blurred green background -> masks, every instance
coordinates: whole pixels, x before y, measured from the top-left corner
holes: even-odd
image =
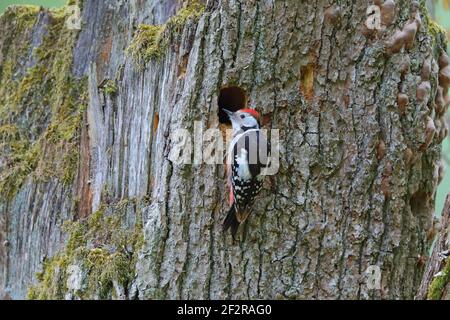
[[[450,140],[448,137],[443,144],[443,156],[446,168],[446,173],[445,178],[438,190],[436,202],[436,211],[437,215],[440,215],[443,208],[445,199],[447,194],[450,193]],[[428,4],[431,14],[439,24],[445,28],[450,36],[450,0],[428,0]],[[41,5],[47,7],[55,7],[62,6],[67,3],[67,0],[0,0],[0,13],[3,12],[6,7],[12,4],[26,4]],[[447,122],[450,127],[450,116],[447,117]]]

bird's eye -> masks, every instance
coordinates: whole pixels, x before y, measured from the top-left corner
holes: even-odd
[[[243,114],[239,117],[242,119],[246,118],[245,117],[245,115]]]

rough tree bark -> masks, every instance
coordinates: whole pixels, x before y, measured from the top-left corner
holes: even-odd
[[[448,100],[443,95],[450,83],[450,77],[443,33],[429,19],[423,1],[375,1],[381,8],[381,30],[366,28],[368,1],[267,1],[211,0],[202,4],[196,1],[104,1],[84,0],[82,4],[82,31],[67,30],[60,20],[69,18],[70,13],[12,9],[0,19],[1,80],[4,96],[13,97],[1,105],[2,145],[2,187],[0,230],[0,289],[13,298],[65,298],[152,298],[232,298],[329,299],[414,298],[419,287],[430,242],[426,234],[432,226],[436,188],[441,174],[440,143],[448,132],[442,119]],[[281,129],[281,167],[279,173],[268,181],[236,243],[220,229],[227,205],[224,165],[178,166],[168,157],[175,144],[170,135],[177,129],[186,128],[193,134],[195,120],[205,128],[220,127],[218,102],[221,88],[237,86],[246,91],[246,102],[263,113],[266,128]],[[59,109],[66,96],[43,105],[47,116],[40,117],[43,98],[54,96],[54,79],[73,96],[70,112]],[[34,65],[54,66],[36,83],[46,83],[42,96],[32,97],[34,78],[23,81]],[[381,268],[380,290],[367,286],[365,272],[371,265]],[[15,145],[26,140],[23,152],[36,145],[45,152],[19,157]],[[62,70],[61,48],[65,48],[71,72],[59,80]],[[68,117],[77,115],[69,139],[64,124]],[[8,125],[17,127],[19,138],[11,134]],[[42,47],[38,60],[31,52]]]
[[[448,196],[443,211],[441,220],[437,224],[434,232],[439,233],[433,248],[433,251],[427,264],[422,281],[416,299],[441,299],[450,300],[450,233],[450,196]]]

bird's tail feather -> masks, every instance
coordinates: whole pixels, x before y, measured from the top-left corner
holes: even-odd
[[[237,231],[240,224],[236,217],[236,210],[234,205],[232,205],[224,221],[223,226],[223,231],[225,232],[229,229],[231,229],[231,233],[234,240]]]

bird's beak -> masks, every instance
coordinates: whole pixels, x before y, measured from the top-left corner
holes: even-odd
[[[233,116],[234,112],[230,111],[226,109],[223,109],[223,111],[227,113],[227,114],[230,119],[231,120]]]

